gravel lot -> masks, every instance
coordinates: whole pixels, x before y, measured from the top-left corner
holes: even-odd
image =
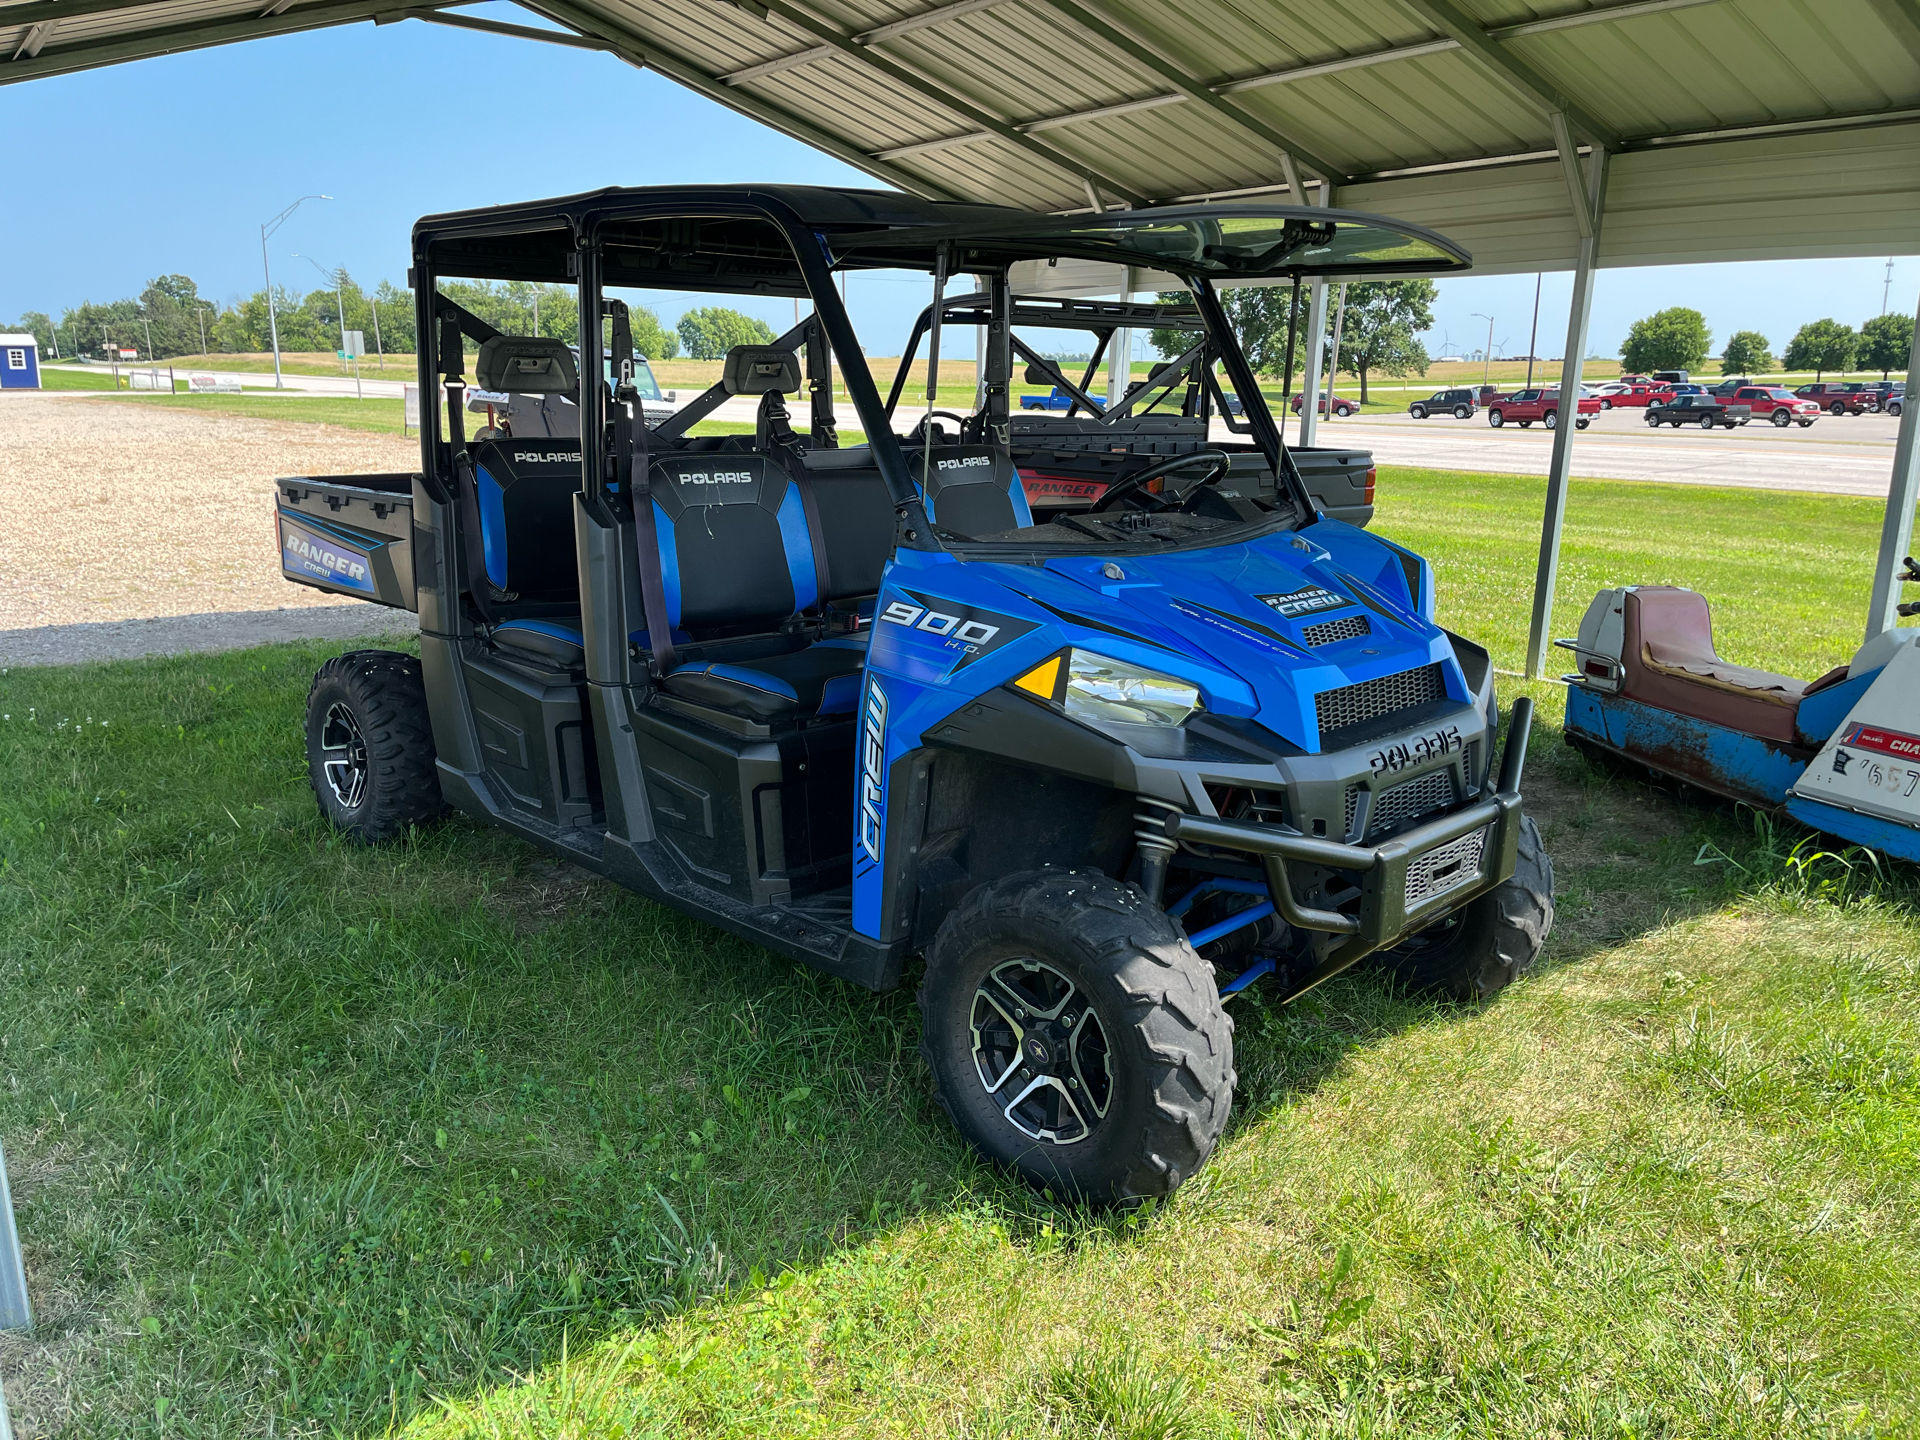
[[[406,628],[412,616],[288,584],[280,578],[270,504],[272,481],[282,475],[366,473],[414,469],[419,452],[415,440],[320,425],[195,414],[67,395],[0,393],[0,532],[7,536],[7,561],[0,569],[0,663],[52,663],[257,643],[309,634],[336,637]],[[163,620],[169,623],[135,625],[100,623]]]

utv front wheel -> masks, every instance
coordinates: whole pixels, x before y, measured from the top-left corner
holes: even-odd
[[[1220,1004],[1212,974],[1174,923],[1135,888],[1092,871],[1050,869],[1016,874],[978,888],[947,918],[930,948],[919,1000],[923,1022],[922,1053],[934,1075],[939,1100],[967,1141],[984,1157],[1059,1195],[1105,1205],[1167,1195],[1204,1163],[1227,1123],[1235,1081],[1231,1021]]]
[[[396,652],[369,650],[338,655],[320,668],[310,689],[305,720],[310,781],[321,811],[336,827],[366,844],[398,839],[411,826],[434,820],[444,808],[436,771],[435,755],[419,659]]]
[[[1533,819],[1523,816],[1514,875],[1493,890],[1474,899],[1461,910],[1373,958],[1374,967],[1387,971],[1411,990],[1463,1001],[1483,1000],[1502,990],[1532,967],[1553,925],[1552,865]]]

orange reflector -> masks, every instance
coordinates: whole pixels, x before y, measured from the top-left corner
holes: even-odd
[[[1061,666],[1061,656],[1055,655],[1017,678],[1013,682],[1015,686],[1045,700],[1052,701]]]

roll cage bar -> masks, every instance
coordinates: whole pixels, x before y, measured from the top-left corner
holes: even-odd
[[[1202,377],[1201,413],[1227,410],[1212,364],[1223,363],[1247,414],[1245,426],[1304,518],[1313,508],[1207,277],[1182,275],[1195,297],[1192,307],[1011,296],[1007,263],[991,263],[974,248],[990,235],[991,220],[1016,233],[1041,217],[977,206],[942,206],[901,197],[783,187],[662,189],[605,191],[561,200],[424,218],[415,226],[410,283],[415,291],[424,376],[434,375],[453,404],[422,406],[421,444],[428,489],[439,501],[453,498],[445,484],[465,446],[457,394],[466,388],[463,339],[483,342],[501,332],[437,291],[438,276],[578,284],[579,301],[579,395],[583,497],[605,519],[632,513],[633,483],[645,486],[643,458],[651,442],[674,442],[727,398],[724,386],[714,385],[661,425],[652,429],[604,383],[603,320],[626,332],[625,304],[603,298],[608,285],[790,296],[809,299],[814,313],[774,342],[804,355],[815,444],[835,444],[829,365],[837,353],[842,377],[895,510],[897,544],[912,549],[941,550],[891,420],[922,335],[939,332],[928,307],[884,403],[835,285],[834,272],[875,267],[944,271],[964,267],[988,280],[987,291],[943,303],[939,319],[989,326],[987,394],[978,437],[1006,444],[1013,355],[1053,378],[1087,413],[1108,423],[1129,414],[1147,390],[1114,407],[1103,407],[1085,390],[1114,330],[1142,325],[1192,330],[1201,338],[1175,362],[1180,374]],[[1012,333],[1017,326],[1095,329],[1101,347],[1080,386]],[[875,240],[871,210],[898,204],[888,245],[840,244],[844,237]],[[969,238],[963,254],[937,233],[952,234],[956,217]],[[860,211],[802,215],[801,201]]]

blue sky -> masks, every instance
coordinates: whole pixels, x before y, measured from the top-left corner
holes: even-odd
[[[304,290],[320,283],[303,256],[345,266],[363,282],[404,281],[408,229],[419,214],[621,184],[770,181],[872,185],[861,173],[661,79],[603,55],[409,22],[381,27],[365,24],[206,50],[0,89],[0,131],[17,137],[0,162],[0,189],[20,216],[0,241],[0,319],[137,293],[152,275],[182,271],[223,302],[261,286],[259,224],[301,194],[320,191],[336,198],[307,202],[272,241],[275,281]],[[1703,309],[1718,343],[1736,329],[1760,329],[1778,348],[1803,321],[1831,315],[1853,325],[1881,311],[1884,260],[1782,262],[1604,271],[1597,285],[1591,351],[1613,353],[1634,318],[1675,303]],[[1496,354],[1525,354],[1533,305],[1532,276],[1443,280],[1430,351],[1466,354],[1485,343],[1491,313]],[[853,281],[853,317],[872,353],[896,353],[925,287],[877,278]],[[1562,351],[1570,275],[1545,278],[1537,354]],[[605,142],[590,154],[567,129],[589,94],[606,113]],[[1920,257],[1895,262],[1891,308],[1913,310]],[[461,102],[456,139],[438,146],[449,99]],[[792,317],[787,301],[752,306],[773,324]],[[527,24],[517,6],[473,11]],[[663,319],[674,320],[678,302],[661,296]]]

